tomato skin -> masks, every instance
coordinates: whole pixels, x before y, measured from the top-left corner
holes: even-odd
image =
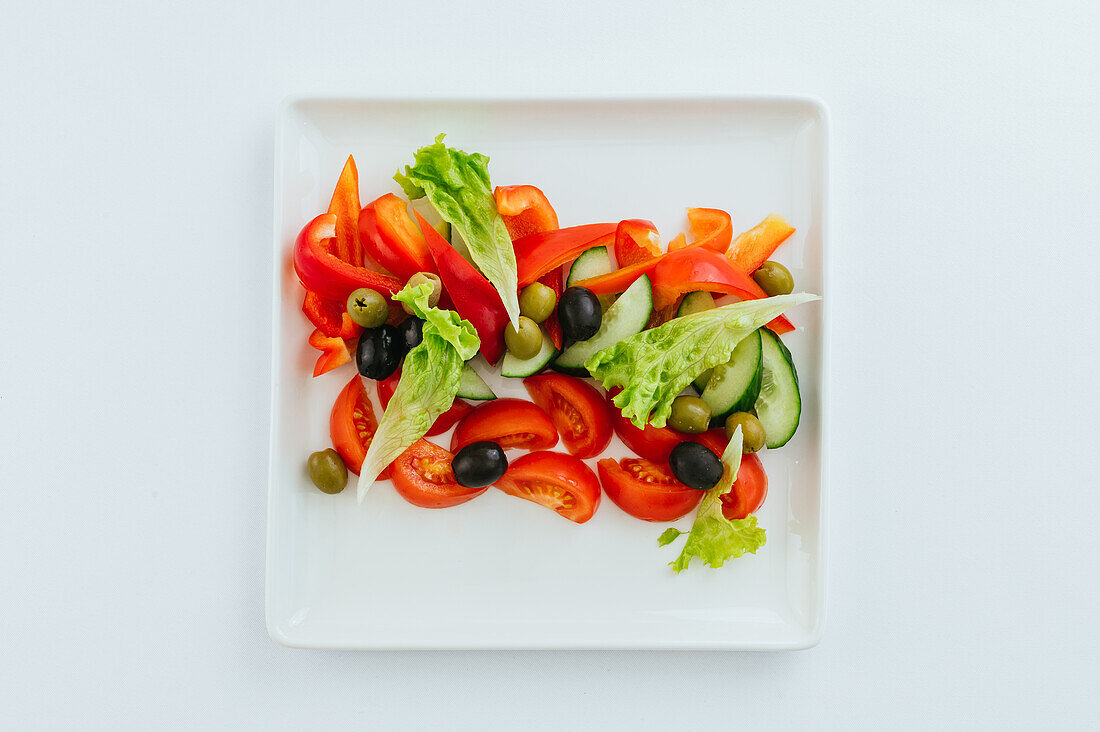
[[[468,488],[456,483],[451,466],[453,456],[448,450],[421,438],[397,458],[391,467],[394,486],[399,495],[411,504],[425,508],[442,508],[455,506],[469,501],[485,492],[488,487]]]
[[[494,485],[505,493],[534,502],[551,509],[575,523],[584,523],[591,519],[600,504],[600,485],[596,475],[588,466],[573,456],[549,451],[536,451],[523,456],[511,462],[505,475]]]
[[[474,407],[464,400],[456,398],[451,407],[436,420],[425,436],[435,436],[445,433],[457,422],[473,411]],[[379,399],[383,410],[385,410],[396,388],[401,376],[401,370],[399,367],[389,378],[376,382]]]
[[[583,459],[593,457],[603,452],[610,442],[613,432],[609,413],[604,398],[597,389],[583,380],[565,375],[548,373],[524,378],[524,385],[532,399],[550,418],[558,432],[567,450],[576,457]]]
[[[529,450],[546,450],[557,444],[558,434],[551,419],[536,404],[518,399],[505,398],[490,401],[476,407],[460,421],[452,435],[450,449],[455,453],[467,445],[479,441],[490,441],[498,443],[504,449],[517,448]]]
[[[625,512],[642,520],[654,522],[675,520],[689,513],[697,506],[705,492],[688,487],[675,479],[667,465],[642,458],[625,458],[618,461],[609,458],[598,461],[597,468],[604,493]]]
[[[355,374],[338,396],[330,413],[330,435],[334,448],[344,461],[348,469],[355,474],[359,473],[368,448],[378,425],[370,399],[359,375]],[[379,479],[387,479],[391,476],[389,466],[379,475]]]
[[[730,492],[721,497],[723,516],[729,520],[743,519],[759,510],[766,498],[768,490],[768,478],[759,457],[755,454],[743,455],[737,478]]]
[[[614,389],[607,394],[607,406],[615,432],[629,449],[639,456],[655,462],[665,464],[673,448],[678,444],[685,441],[697,442],[704,445],[721,456],[726,444],[724,429],[714,429],[698,434],[687,434],[678,432],[667,427],[659,428],[647,424],[644,429],[639,429],[627,418],[623,416],[620,409],[613,404],[612,398],[620,389]]]

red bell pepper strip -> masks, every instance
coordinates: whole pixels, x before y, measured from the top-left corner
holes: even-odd
[[[532,233],[557,230],[559,226],[557,214],[542,191],[536,187],[528,185],[499,186],[494,189],[494,195],[498,212],[504,221],[510,237],[514,241]]]
[[[763,262],[767,261],[773,252],[796,231],[783,217],[773,213],[769,215],[757,226],[738,235],[727,251],[727,257],[735,268],[748,273],[754,273]]]
[[[407,203],[393,194],[385,194],[363,208],[359,216],[359,232],[367,253],[393,274],[406,280],[417,272],[436,272],[436,266],[422,234],[408,213]]]
[[[343,261],[327,249],[326,240],[334,238],[338,216],[328,213],[319,215],[304,227],[297,237],[293,258],[295,271],[305,288],[323,297],[339,302],[345,300],[353,290],[363,287],[375,289],[389,298],[403,287],[403,281],[389,275],[384,275]]]
[[[562,268],[558,266],[544,275],[537,281],[549,287],[554,291],[556,301],[559,301],[564,289],[564,274]],[[548,336],[559,351],[562,347],[562,330],[558,318],[556,306],[547,319],[542,322],[542,326]]]
[[[354,323],[346,310],[346,304],[323,298],[312,291],[307,291],[302,307],[303,311],[312,324],[327,337],[348,339],[357,337],[361,331],[361,327]]]
[[[517,263],[519,286],[523,287],[537,280],[551,270],[574,259],[581,253],[590,247],[612,245],[616,224],[600,223],[577,226],[527,235],[513,242]]]
[[[441,282],[459,314],[473,325],[481,341],[480,351],[490,364],[495,364],[504,353],[504,330],[509,318],[496,288],[417,213],[415,213],[425,239],[426,244],[437,265]]]
[[[363,266],[363,249],[359,240],[358,223],[360,208],[358,173],[353,157],[349,155],[335,188],[328,209],[328,213],[337,215],[335,235],[331,251],[340,260],[359,267]]]
[[[719,209],[699,208],[689,208],[687,214],[693,242],[688,246],[684,234],[680,234],[669,243],[669,252],[689,247],[703,247],[723,254],[729,246],[733,236],[732,219],[728,213]]]
[[[653,271],[652,279],[655,310],[671,306],[683,294],[693,291],[717,292],[734,295],[744,300],[766,298],[766,294],[750,276],[732,267],[724,256],[708,249],[693,246],[686,249],[670,253],[663,258]],[[779,334],[793,331],[794,327],[785,316],[780,316],[768,324],[769,328]]]
[[[317,359],[312,375],[316,377],[351,361],[351,353],[347,343],[344,339],[337,337],[327,337],[320,329],[315,329],[308,338],[309,345],[323,353]]]
[[[659,235],[655,226],[651,221],[638,219],[627,219],[619,222],[616,231],[614,250],[616,264],[620,268],[647,261],[662,254]]]

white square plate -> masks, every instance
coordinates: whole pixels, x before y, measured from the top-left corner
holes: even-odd
[[[441,130],[453,146],[489,155],[493,184],[535,184],[547,193],[564,226],[629,218],[653,219],[666,242],[686,226],[686,206],[718,207],[732,212],[736,232],[751,227],[771,211],[782,212],[798,230],[774,257],[790,267],[799,289],[824,295],[827,131],[824,107],[816,100],[796,98],[606,101],[391,101],[294,98],[281,107],[276,146],[274,354],[266,613],[271,637],[284,645],[324,648],[671,648],[794,649],[812,646],[821,635],[824,602],[823,439],[825,368],[823,303],[806,304],[789,313],[799,330],[784,337],[800,373],[803,401],[802,425],[788,446],[761,454],[770,480],[769,496],[758,518],[767,531],[766,547],[715,570],[696,564],[678,576],[667,566],[679,549],[656,546],[664,525],[633,520],[605,497],[593,520],[578,526],[546,509],[492,489],[468,504],[442,510],[417,509],[397,496],[388,482],[378,483],[360,506],[353,487],[334,497],[313,489],[303,467],[309,453],[329,446],[328,415],[336,395],[355,372],[352,364],[313,380],[310,373],[317,354],[306,343],[310,328],[300,309],[303,293],[290,264],[291,245],[302,226],[325,208],[347,154],[356,156],[363,202],[397,189],[390,176]],[[525,396],[520,380],[491,381],[499,396]],[[605,455],[618,458],[629,454],[616,437]],[[690,515],[675,524],[688,530]]]

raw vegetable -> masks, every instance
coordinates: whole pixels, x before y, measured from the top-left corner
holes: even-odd
[[[718,209],[700,208],[690,208],[687,213],[690,229],[693,241],[690,245],[686,243],[685,235],[680,234],[669,242],[669,253],[688,247],[699,247],[708,249],[718,253],[724,253],[731,243],[733,232],[731,216],[726,212]]]
[[[382,196],[366,206],[360,214],[359,231],[367,252],[384,267],[398,277],[406,280],[418,272],[436,272],[436,266],[420,229],[409,215],[407,202],[392,193]]]
[[[365,458],[358,485],[358,500],[362,501],[377,475],[410,446],[425,435],[436,419],[451,407],[457,394],[464,362],[477,352],[480,342],[472,325],[459,317],[457,313],[429,307],[427,303],[432,289],[428,284],[400,291],[393,299],[410,304],[418,316],[425,320],[423,328],[423,341],[406,355],[401,377]]]
[[[817,295],[799,294],[736,303],[692,315],[674,319],[656,328],[630,336],[593,354],[584,364],[588,371],[607,388],[618,386],[624,390],[614,397],[614,404],[640,429],[648,422],[658,427],[663,427],[671,410],[671,402],[703,371],[728,361],[737,344],[746,336],[790,307],[817,299]]]
[[[562,516],[577,523],[584,523],[592,517],[599,505],[601,494],[598,479],[591,469],[574,456],[539,450],[512,461],[504,476],[494,485],[505,493],[531,501],[555,511]]]
[[[531,234],[515,241],[514,245],[518,268],[519,285],[524,286],[535,281],[548,272],[575,259],[582,251],[598,246],[606,246],[612,243],[616,225],[609,223],[596,223]]]
[[[529,234],[559,229],[558,216],[543,192],[538,187],[527,185],[517,186],[497,186],[493,192],[497,209],[503,220],[510,236],[513,241]]]
[[[564,277],[561,268],[555,268],[538,279],[538,283],[547,286],[553,291],[555,298],[555,308],[547,318],[542,322],[542,326],[557,351],[563,346],[563,334],[556,306],[564,291]]]
[[[614,270],[606,246],[600,246],[587,249],[579,255],[570,268],[566,283],[567,287],[571,287],[586,279],[610,273]]]
[[[354,375],[335,400],[330,416],[330,436],[333,446],[351,472],[359,474],[363,460],[378,425],[373,406],[359,375]],[[389,478],[388,466],[381,474],[380,478]]]
[[[505,449],[541,450],[551,448],[558,443],[558,434],[549,417],[533,403],[517,399],[506,398],[490,401],[478,406],[458,424],[451,438],[450,449],[456,453],[468,444],[484,441],[493,441]]]
[[[723,453],[722,460],[725,467],[721,480],[702,499],[696,517],[681,553],[670,565],[678,573],[687,568],[693,558],[698,558],[705,564],[718,569],[728,560],[740,557],[747,552],[754,553],[765,544],[766,539],[765,530],[757,526],[756,516],[731,521],[724,516],[721,498],[734,486],[742,456],[741,432],[737,430]],[[684,533],[674,528],[669,528],[659,536],[658,546],[666,546]]]
[[[597,469],[603,491],[614,503],[631,516],[648,521],[673,521],[687,514],[698,505],[704,493],[685,485],[676,479],[666,462],[660,463],[642,458],[625,458],[618,461],[606,457],[598,462]]]
[[[312,376],[316,377],[351,361],[352,356],[346,341],[339,337],[327,337],[320,329],[315,329],[307,339],[310,346],[322,352],[315,365]]]
[[[612,427],[605,400],[598,390],[583,380],[559,374],[549,373],[530,377],[524,380],[524,386],[534,402],[550,417],[566,448],[573,455],[582,459],[595,457],[606,449],[612,437]]]
[[[758,455],[748,453],[742,448],[742,460],[732,489],[721,496],[722,512],[726,519],[733,520],[746,518],[760,509],[766,498],[768,491],[768,479]]]
[[[336,228],[330,251],[339,259],[359,268],[363,265],[364,256],[358,233],[358,220],[360,208],[358,173],[353,157],[349,155],[342,170],[329,204],[328,213],[336,216]]]
[[[458,422],[473,411],[474,407],[460,398],[456,398],[450,407],[443,414],[438,417],[426,433],[426,437],[436,436],[447,432]],[[402,371],[399,369],[387,379],[377,382],[377,391],[382,410],[386,409],[400,381]],[[464,364],[459,391],[461,397],[462,384],[468,372]]]
[[[303,303],[302,309],[311,323],[327,337],[334,338],[352,339],[360,333],[361,327],[353,321],[346,309],[338,302],[324,298],[314,292],[307,291]]]
[[[736,347],[728,361],[715,367],[707,384],[701,395],[702,400],[708,404],[715,424],[722,424],[729,413],[737,411],[746,411],[753,408],[760,390],[762,376],[761,337],[758,331],[745,337]]]
[[[772,449],[785,445],[794,434],[800,421],[801,403],[797,374],[791,354],[779,338],[773,333],[762,331],[762,378],[760,392],[755,405],[757,415],[765,430],[767,448]]]
[[[652,311],[652,302],[649,277],[641,277],[606,311],[599,329],[590,339],[574,343],[562,353],[555,362],[554,368],[576,375],[586,375],[586,362],[595,354],[643,331]]]
[[[484,493],[487,487],[466,487],[457,482],[452,466],[452,455],[448,450],[422,439],[417,441],[400,455],[392,467],[394,488],[408,503],[425,508],[443,508],[462,504]]]
[[[513,378],[523,378],[536,374],[544,369],[558,353],[549,335],[543,338],[539,352],[529,359],[520,359],[510,352],[506,353],[501,363],[501,374],[506,377]]]
[[[516,257],[506,225],[497,211],[488,173],[489,158],[479,153],[470,154],[443,144],[444,134],[439,134],[433,144],[421,148],[415,153],[414,164],[395,174],[394,178],[401,186],[410,200],[426,195],[443,218],[459,231],[474,263],[494,286],[512,323],[516,325],[519,313]]]
[[[330,241],[336,234],[337,214],[326,213],[316,217],[302,229],[296,240],[294,252],[294,268],[303,285],[320,296],[340,302],[344,302],[352,291],[362,287],[374,289],[389,297],[401,289],[403,282],[393,276],[379,273],[347,262],[337,257],[329,249]]]
[[[655,226],[651,221],[639,219],[627,219],[619,222],[616,231],[614,249],[616,262],[619,267],[624,267],[649,260],[662,254],[660,246],[660,237]]]
[[[465,363],[463,367],[460,379],[459,390],[457,396],[466,399],[471,399],[476,401],[480,401],[496,399],[496,395],[477,372],[471,367],[469,363]]]
[[[742,272],[751,273],[767,260],[775,250],[795,232],[795,228],[790,226],[784,218],[774,213],[768,216],[754,228],[738,235],[727,250],[726,255],[733,266]]]

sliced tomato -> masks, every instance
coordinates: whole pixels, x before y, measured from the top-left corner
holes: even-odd
[[[435,436],[445,433],[457,422],[473,411],[474,407],[462,399],[455,399],[451,407],[436,420],[425,436]],[[377,390],[382,409],[386,409],[400,379],[401,370],[397,369],[389,378],[377,382]]]
[[[560,374],[550,373],[524,378],[524,385],[533,400],[551,419],[568,451],[578,458],[590,458],[600,454],[610,442],[612,435],[612,428],[607,406],[603,397],[597,389],[583,380]]]
[[[584,523],[593,516],[600,502],[600,484],[594,472],[585,464],[573,456],[547,451],[540,451],[525,455],[510,463],[505,475],[494,485],[506,493],[552,509],[564,517],[577,523]]]
[[[427,508],[446,508],[464,503],[487,491],[487,487],[467,488],[457,483],[451,466],[453,456],[448,450],[421,438],[395,460],[392,466],[392,473],[395,489],[404,499],[416,506]]]
[[[333,446],[351,472],[358,474],[372,439],[377,429],[378,423],[372,404],[360,376],[356,373],[337,397],[330,415],[330,435]],[[379,479],[386,479],[390,477],[389,466],[380,474]]]
[[[642,458],[625,458],[618,461],[608,458],[599,461],[597,465],[600,481],[606,495],[625,512],[637,518],[648,521],[673,521],[692,511],[706,492],[690,488],[676,479],[666,463],[659,463]]]
[[[637,428],[611,401],[614,395],[618,393],[619,389],[614,389],[607,395],[607,404],[613,427],[615,432],[629,449],[639,456],[660,463],[666,463],[673,448],[678,444],[685,441],[692,441],[705,445],[720,456],[725,446],[723,429],[715,429],[699,434],[687,434],[675,431],[668,427],[658,428],[648,424],[644,429]]]
[[[743,519],[759,510],[766,498],[768,489],[768,479],[760,459],[754,454],[747,454],[742,457],[737,479],[730,492],[721,497],[723,516],[730,520]]]
[[[459,422],[451,438],[451,451],[456,453],[463,447],[474,442],[483,441],[497,442],[503,449],[516,448],[531,450],[545,450],[557,444],[558,434],[551,419],[536,404],[518,399],[496,399],[478,406]]]

